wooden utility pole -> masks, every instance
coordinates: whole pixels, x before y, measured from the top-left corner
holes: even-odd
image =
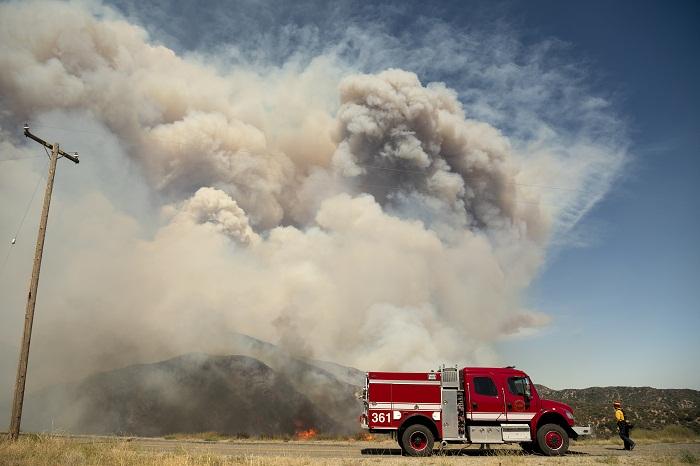
[[[79,160],[77,154],[71,155],[60,150],[58,143],[50,144],[32,134],[26,124],[24,130],[24,135],[50,149],[51,153],[46,187],[33,264],[25,316],[24,329],[18,365],[9,434],[11,440],[15,440],[19,437],[29,352],[38,285],[49,211],[57,163],[59,156],[67,158],[77,164]]]

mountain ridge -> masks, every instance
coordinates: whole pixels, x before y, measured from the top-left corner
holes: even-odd
[[[198,353],[191,353],[156,363],[132,365],[121,369],[94,374],[75,384],[67,384],[50,387],[30,395],[25,406],[25,426],[32,431],[63,430],[74,433],[107,434],[113,433],[157,436],[180,432],[218,431],[225,434],[268,435],[293,434],[298,431],[312,428],[323,432],[344,433],[344,427],[321,409],[308,395],[297,390],[285,374],[278,372],[256,359],[242,355],[215,356]]]
[[[572,406],[578,424],[584,425],[589,424],[593,426],[596,432],[605,435],[616,431],[612,402],[616,400],[622,401],[626,415],[637,428],[657,430],[669,425],[680,425],[700,434],[700,391],[691,389],[659,389],[651,387],[627,387],[623,386],[591,387],[580,389],[570,389],[554,390],[542,385],[535,385],[541,397],[563,402]]]

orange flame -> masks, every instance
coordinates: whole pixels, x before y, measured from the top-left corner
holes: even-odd
[[[375,436],[369,433],[361,433],[360,439],[364,441],[373,441],[375,438]]]
[[[316,437],[317,435],[317,430],[311,428],[307,430],[297,431],[296,434],[297,439],[302,440],[310,440]]]

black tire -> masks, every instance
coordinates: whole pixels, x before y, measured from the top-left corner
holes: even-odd
[[[537,442],[521,442],[520,445],[523,450],[526,454],[539,454],[541,453],[536,443]]]
[[[422,457],[429,456],[432,454],[434,443],[434,438],[433,434],[429,428],[421,424],[413,424],[405,429],[401,437],[400,444],[404,453],[408,456]]]
[[[537,434],[537,445],[542,454],[549,456],[560,456],[565,455],[568,450],[569,444],[569,437],[565,430],[560,426],[556,424],[545,424],[538,429]]]

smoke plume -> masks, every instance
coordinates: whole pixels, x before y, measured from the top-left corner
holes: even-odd
[[[376,69],[367,57],[402,56],[348,27],[346,34],[370,51],[353,62],[340,44],[282,64],[229,63],[215,51],[181,54],[159,43],[147,32],[104,5],[29,1],[0,4],[0,142],[6,158],[36,155],[38,148],[20,141],[21,122],[30,121],[38,133],[61,140],[63,149],[82,151],[80,166],[60,165],[42,276],[29,381],[36,386],[138,361],[151,361],[191,351],[226,353],[235,331],[284,346],[293,355],[328,360],[364,369],[429,369],[442,362],[497,363],[496,342],[547,325],[549,316],[522,305],[522,294],[541,269],[550,246],[564,242],[567,233],[605,192],[623,160],[624,148],[611,138],[594,140],[590,121],[609,123],[606,107],[587,95],[562,105],[578,107],[583,130],[569,131],[537,118],[539,105],[529,105],[517,88],[511,92],[523,107],[501,131],[496,125],[510,104],[500,84],[509,67],[482,68],[477,58],[463,67],[490,84],[475,99],[476,87],[453,89],[443,82],[424,82],[422,62],[410,59]],[[8,161],[0,168],[2,234],[9,237],[44,166]],[[0,338],[13,346],[18,336],[31,246],[17,245],[1,283],[3,329]],[[565,186],[570,190],[544,191],[531,186]],[[552,85],[569,86],[566,75]],[[436,50],[455,52],[437,41]]]

